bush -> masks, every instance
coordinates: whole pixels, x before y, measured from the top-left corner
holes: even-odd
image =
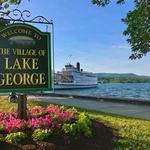
[[[76,123],[68,124],[70,123],[65,123],[62,127],[65,134],[70,134],[74,135],[77,134],[77,127]]]
[[[88,137],[92,136],[92,132],[90,126],[91,123],[90,120],[87,115],[84,114],[86,113],[80,113],[79,116],[78,121],[77,119],[76,123],[69,124],[65,123],[62,128],[63,128],[63,130],[66,134],[70,134],[75,135],[79,133],[79,134],[83,134],[84,136]]]
[[[33,132],[32,136],[34,140],[44,140],[48,139],[51,135],[52,133],[51,129],[41,129],[39,128],[37,129]]]
[[[80,113],[79,116],[79,118],[77,122],[77,131],[80,133],[84,134],[84,136],[88,137],[92,136],[92,132],[90,127],[91,123],[91,122],[88,116],[84,113]]]
[[[0,136],[0,141],[4,141],[4,137],[1,133]]]
[[[18,143],[25,139],[26,138],[26,134],[22,132],[18,132],[14,133],[11,133],[6,136],[5,140],[10,143]]]
[[[4,131],[4,125],[0,125],[0,133],[3,133]]]

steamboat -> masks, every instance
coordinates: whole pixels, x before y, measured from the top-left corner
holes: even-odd
[[[78,61],[76,64],[76,68],[74,65],[68,64],[64,66],[66,67],[61,70],[63,71],[57,71],[59,72],[55,73],[54,85],[54,89],[56,90],[73,89],[92,88],[97,87],[98,83],[97,81],[97,77],[91,72],[87,72],[82,70],[84,69],[80,69],[80,64]]]

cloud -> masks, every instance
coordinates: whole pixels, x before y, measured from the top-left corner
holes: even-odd
[[[112,45],[113,50],[114,48],[117,49],[130,49],[132,48],[128,45]]]

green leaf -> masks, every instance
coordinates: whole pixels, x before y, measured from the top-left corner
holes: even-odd
[[[4,5],[4,9],[8,9],[9,8],[9,4],[7,3]]]

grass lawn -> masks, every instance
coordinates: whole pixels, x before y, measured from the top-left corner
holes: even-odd
[[[150,150],[150,121],[136,119],[125,117],[114,115],[97,112],[91,112],[93,111],[89,112],[88,112],[92,118],[110,125],[115,129],[119,137],[117,141],[115,141],[115,149],[118,150]]]
[[[118,139],[114,142],[115,144],[115,149],[118,150],[150,150],[150,121],[143,120],[125,117],[117,115],[113,115],[111,114],[93,111],[89,111],[84,109],[80,109],[76,108],[80,111],[83,111],[88,113],[90,117],[95,119],[96,120],[108,125],[109,126],[111,126],[118,135]],[[17,104],[9,103],[7,101],[7,97],[0,97],[0,111],[10,111],[11,109],[15,109],[17,108]],[[34,102],[28,101],[28,107],[32,107],[38,105],[46,105],[50,103],[37,102]]]

